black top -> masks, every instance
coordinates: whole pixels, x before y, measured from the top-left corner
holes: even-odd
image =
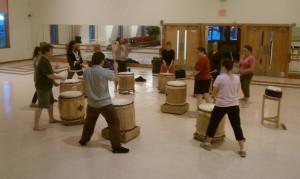
[[[175,53],[173,49],[169,50],[164,49],[162,52],[162,60],[166,60],[165,61],[168,67],[170,65],[172,60],[174,60],[175,56]]]
[[[38,64],[36,74],[36,81],[35,85],[37,89],[45,90],[49,90],[52,89],[54,81],[46,76],[53,73],[52,67],[48,59],[44,56],[42,56],[39,61]]]
[[[221,64],[223,57],[222,53],[219,50],[217,53],[213,54],[213,51],[211,51],[208,56],[210,61],[211,67],[211,71],[216,70],[218,70],[219,74],[221,70]]]
[[[80,64],[76,64],[77,58],[76,60],[76,55],[72,52],[74,51],[68,51],[67,54],[67,58],[69,65],[71,68],[72,69],[76,66],[82,67],[81,66],[81,65],[83,62],[81,55],[81,54],[80,50],[76,49],[76,51],[78,55],[79,61],[80,59]]]

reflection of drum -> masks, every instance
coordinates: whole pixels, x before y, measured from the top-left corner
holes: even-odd
[[[172,105],[182,105],[186,104],[187,88],[187,86],[185,82],[181,81],[169,81],[167,82],[166,91],[166,103]]]
[[[61,82],[60,85],[60,93],[64,92],[65,91],[81,91],[81,84],[79,80],[77,79],[68,79],[66,80]]]
[[[265,90],[265,94],[268,96],[279,98],[283,97],[282,96],[283,89],[279,87],[271,86],[267,86]]]
[[[85,82],[83,78],[83,76],[78,76],[79,81],[80,79],[81,85],[81,89],[84,96],[88,95],[87,94],[86,89]]]
[[[164,91],[166,89],[166,85],[168,81],[174,81],[175,79],[175,75],[171,73],[159,73],[158,80],[158,90],[160,90]]]
[[[133,100],[125,99],[112,99],[112,102],[116,110],[118,118],[119,118],[120,122],[120,131],[122,132],[124,131],[128,131],[134,128],[135,126],[135,117],[134,102]]]
[[[201,141],[205,139],[206,135],[206,133],[211,117],[211,113],[214,107],[214,104],[210,103],[203,103],[205,104],[200,104],[198,107],[199,110],[197,119],[196,124],[196,128],[197,130],[195,134],[195,138],[200,139]],[[226,118],[224,116],[219,125],[216,131],[213,139],[214,141],[219,140],[223,140],[225,136],[225,130],[224,132]]]
[[[118,74],[119,80],[119,90],[123,91],[127,91],[134,90],[134,73],[132,72],[121,72]]]
[[[78,91],[64,91],[66,92],[62,92],[59,97],[59,108],[60,116],[63,122],[63,123],[67,124],[78,123],[82,123],[84,119],[86,109],[85,100],[82,94],[82,92]]]

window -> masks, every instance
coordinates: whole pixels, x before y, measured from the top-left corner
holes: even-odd
[[[234,41],[238,40],[238,26],[209,26],[208,29],[208,41]]]
[[[118,37],[123,37],[123,26],[119,25],[121,26],[118,26]]]
[[[95,40],[95,26],[93,25],[89,25],[89,38],[90,42],[96,41]]]
[[[146,36],[145,33],[145,26],[141,26],[141,36]]]
[[[209,26],[208,29],[208,40],[211,41],[219,41],[221,39],[220,28],[219,26]]]
[[[9,46],[9,41],[8,24],[8,17],[7,4],[7,0],[0,0],[0,48],[8,48]]]
[[[50,36],[51,44],[58,44],[59,43],[58,40],[58,25],[50,25]]]

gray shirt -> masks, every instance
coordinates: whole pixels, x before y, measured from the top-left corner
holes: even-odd
[[[40,57],[36,56],[33,58],[33,62],[34,76],[34,83],[36,81],[36,77],[37,69],[39,58]]]
[[[111,71],[105,69],[99,65],[93,65],[92,67],[88,68],[84,71],[84,79],[86,86],[87,93],[88,99],[88,105],[95,108],[99,108],[112,104],[111,97],[109,93],[108,82],[109,80],[113,80],[114,78],[114,73]]]

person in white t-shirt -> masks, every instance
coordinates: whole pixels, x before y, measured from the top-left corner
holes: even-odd
[[[234,131],[235,137],[238,142],[240,149],[239,153],[241,157],[246,157],[246,152],[244,148],[244,144],[245,140],[241,126],[240,119],[240,111],[239,106],[238,91],[240,83],[239,76],[232,74],[233,62],[230,58],[225,58],[222,65],[225,73],[218,76],[215,81],[213,85],[213,89],[212,96],[216,96],[215,106],[213,110],[211,115],[211,119],[206,133],[206,141],[200,144],[201,147],[207,150],[211,150],[212,147],[211,144],[212,139],[220,122],[226,113],[228,115],[231,125]]]

